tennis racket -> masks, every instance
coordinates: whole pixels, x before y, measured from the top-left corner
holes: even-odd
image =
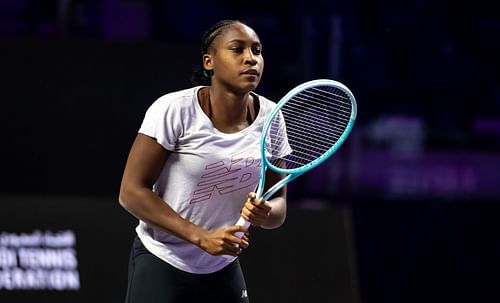
[[[339,82],[327,79],[320,79],[303,83],[290,91],[278,102],[265,121],[260,142],[260,149],[262,162],[259,182],[256,193],[258,199],[267,200],[278,190],[301,175],[320,165],[333,155],[345,141],[351,131],[357,115],[357,107],[355,97],[347,87]],[[286,176],[263,193],[267,169]],[[248,228],[251,224],[241,216],[236,225],[241,225]],[[243,233],[235,234],[241,238]]]

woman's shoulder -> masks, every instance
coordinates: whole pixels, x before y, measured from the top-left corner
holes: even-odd
[[[266,112],[268,112],[272,110],[276,104],[277,103],[273,101],[262,95],[255,93],[253,93],[255,97],[257,97],[259,101],[260,109]]]
[[[271,103],[275,103],[266,97],[258,93],[254,92],[250,93],[252,94],[258,98],[258,99],[262,101],[260,102]]]
[[[192,87],[188,88],[175,91],[169,92],[159,97],[156,101],[165,102],[180,101],[178,102],[192,101],[193,96],[195,96],[196,92],[200,87]]]
[[[156,109],[167,108],[180,108],[189,107],[192,105],[193,99],[196,94],[196,92],[200,87],[193,87],[189,88],[175,91],[169,92],[157,98],[151,105],[151,107],[155,107]]]

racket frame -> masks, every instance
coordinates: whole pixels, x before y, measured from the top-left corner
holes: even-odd
[[[337,81],[329,79],[316,79],[300,84],[286,94],[276,105],[265,120],[260,141],[260,150],[262,159],[261,172],[261,177],[257,188],[256,195],[258,199],[267,200],[282,187],[296,178],[321,164],[337,151],[345,141],[350,133],[354,124],[357,114],[357,106],[355,98],[351,91],[343,84]],[[306,89],[318,86],[329,86],[337,88],[347,94],[351,102],[352,109],[350,118],[345,130],[339,138],[331,148],[319,157],[306,165],[297,168],[289,169],[281,168],[274,165],[266,158],[266,134],[272,123],[274,116],[278,114],[281,108],[291,99],[296,95]],[[263,194],[265,184],[266,174],[268,168],[279,174],[288,175],[275,184]]]

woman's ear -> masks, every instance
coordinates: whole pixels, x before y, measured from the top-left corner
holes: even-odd
[[[212,70],[213,68],[212,59],[211,55],[207,54],[206,54],[204,55],[203,56],[203,68],[206,70]]]

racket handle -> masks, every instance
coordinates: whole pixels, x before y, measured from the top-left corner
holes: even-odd
[[[241,216],[235,225],[243,226],[247,228],[247,230],[250,226],[251,225],[250,222],[249,222],[242,217]],[[238,232],[234,234],[240,238],[242,238],[244,234],[243,232]]]
[[[247,228],[251,225],[250,222],[247,221],[242,217],[241,216],[235,225],[243,226]],[[234,235],[240,238],[242,238],[244,234],[243,232],[236,232]],[[234,259],[235,257],[228,255],[222,255],[227,259]]]

